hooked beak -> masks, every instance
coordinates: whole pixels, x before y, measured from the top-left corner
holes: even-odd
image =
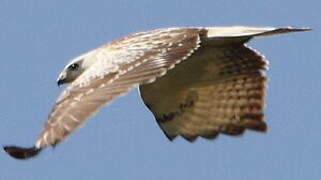
[[[66,82],[65,81],[64,79],[59,79],[57,82],[58,87],[59,87]]]
[[[66,74],[64,73],[62,74],[61,74],[57,80],[57,84],[60,88],[61,85],[66,83],[67,82],[66,79]]]

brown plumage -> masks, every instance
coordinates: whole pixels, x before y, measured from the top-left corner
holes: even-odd
[[[245,45],[252,38],[258,36],[266,36],[283,33],[309,30],[307,29],[260,27],[236,27],[175,28],[159,29],[130,35],[109,43],[73,59],[64,69],[58,79],[58,84],[71,83],[62,93],[59,97],[49,116],[49,119],[37,140],[33,148],[23,148],[15,146],[4,146],[5,151],[14,158],[25,159],[35,156],[44,148],[48,146],[54,146],[63,140],[103,105],[134,87],[139,86],[142,98],[147,106],[153,113],[158,123],[168,138],[171,140],[180,135],[189,141],[193,141],[200,136],[205,138],[212,139],[220,133],[232,135],[240,135],[247,129],[259,131],[267,131],[267,124],[263,121],[264,93],[266,85],[266,77],[263,72],[267,67],[267,61],[259,54]]]
[[[140,86],[141,95],[144,101],[155,116],[157,121],[169,139],[174,139],[177,135],[181,135],[187,140],[192,141],[201,136],[210,139],[214,138],[220,132],[225,134],[234,135],[239,135],[243,133],[245,129],[250,129],[260,131],[266,131],[267,127],[263,120],[264,94],[266,78],[263,72],[267,67],[267,63],[265,59],[257,53],[240,43],[223,49],[215,46],[200,48],[195,54],[191,56],[188,62],[184,62],[174,71],[169,71],[166,76],[159,78],[156,82]],[[183,77],[188,81],[179,82]]]

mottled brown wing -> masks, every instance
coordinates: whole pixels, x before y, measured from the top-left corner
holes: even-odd
[[[250,129],[260,131],[267,131],[267,126],[263,120],[264,92],[266,85],[266,78],[263,72],[267,67],[267,62],[263,57],[253,50],[247,47],[241,42],[214,45],[202,45],[197,52],[190,57],[188,61],[183,62],[165,76],[158,79],[155,83],[142,85],[140,87],[141,95],[145,103],[153,113],[158,123],[167,137],[171,140],[180,135],[189,141],[193,141],[199,136],[210,139],[215,137],[220,133],[232,135],[239,135],[243,133],[245,129]]]
[[[207,138],[213,138],[219,133],[235,135],[242,134],[245,129],[251,129],[265,132],[267,128],[263,120],[264,93],[266,78],[262,72],[266,67],[266,62],[262,56],[242,44],[256,36],[266,36],[284,33],[311,30],[307,28],[297,28],[249,27],[235,26],[233,27],[179,28],[168,28],[133,34],[107,44],[86,54],[90,56],[95,63],[79,77],[62,93],[52,111],[47,122],[34,147],[26,148],[15,146],[5,146],[4,150],[13,157],[20,159],[26,159],[37,155],[43,147],[54,145],[64,139],[100,107],[131,88],[140,84],[141,95],[145,103],[151,110],[155,116],[157,121],[170,140],[180,135],[192,142],[199,136]],[[202,40],[202,47],[194,55],[189,57],[200,45]],[[156,77],[161,77],[154,83],[144,84],[155,80]],[[168,71],[178,63],[181,63],[171,71]],[[188,61],[180,62],[188,57]],[[167,72],[167,76],[163,76]]]
[[[163,75],[176,64],[190,56],[199,46],[200,41],[199,30],[195,29],[183,30],[173,33],[169,32],[165,39],[157,41],[148,41],[144,43],[154,43],[154,46],[144,46],[143,42],[147,39],[136,42],[127,38],[122,40],[132,42],[131,50],[144,51],[142,56],[119,65],[117,69],[98,77],[96,74],[101,65],[95,65],[89,69],[65,90],[49,116],[49,119],[39,137],[36,143],[36,148],[42,148],[50,145],[54,145],[61,141],[78,127],[91,115],[98,110],[99,107],[126,92],[131,88],[139,84],[151,82],[155,80],[155,78]],[[88,85],[82,85],[81,80],[89,77]],[[126,45],[126,41],[125,43],[115,41],[113,46],[122,45]],[[147,49],[144,47],[155,47]],[[136,36],[135,40],[139,41]],[[140,45],[135,46],[135,43]],[[126,46],[121,48],[126,49]]]

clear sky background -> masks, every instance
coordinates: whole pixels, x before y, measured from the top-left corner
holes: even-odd
[[[280,179],[300,180],[305,179],[320,179],[321,171],[321,52],[321,0],[199,0],[154,0],[104,0],[76,1],[57,0],[53,1],[33,0],[0,0],[0,49],[1,53],[0,78],[0,145],[9,144],[31,146],[39,133],[56,98],[62,89],[57,87],[56,82],[58,74],[70,59],[115,38],[134,32],[170,26],[248,25],[291,26],[308,26],[315,29],[309,32],[291,34],[252,41],[250,45],[263,53],[270,60],[269,83],[267,94],[266,120],[270,130],[265,134],[248,131],[241,137],[220,136],[214,141],[200,139],[191,144],[178,137],[174,142],[169,142],[157,125],[152,115],[144,106],[136,90],[106,106],[83,127],[54,149],[48,148],[37,157],[26,161],[19,161],[11,158],[4,151],[0,151],[0,180],[54,180],[119,179],[186,180],[207,179],[242,180],[257,179],[261,180]]]

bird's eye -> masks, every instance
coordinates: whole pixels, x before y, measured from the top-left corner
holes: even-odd
[[[68,68],[69,70],[74,71],[78,70],[79,66],[78,64],[74,63],[75,64],[71,64]]]

